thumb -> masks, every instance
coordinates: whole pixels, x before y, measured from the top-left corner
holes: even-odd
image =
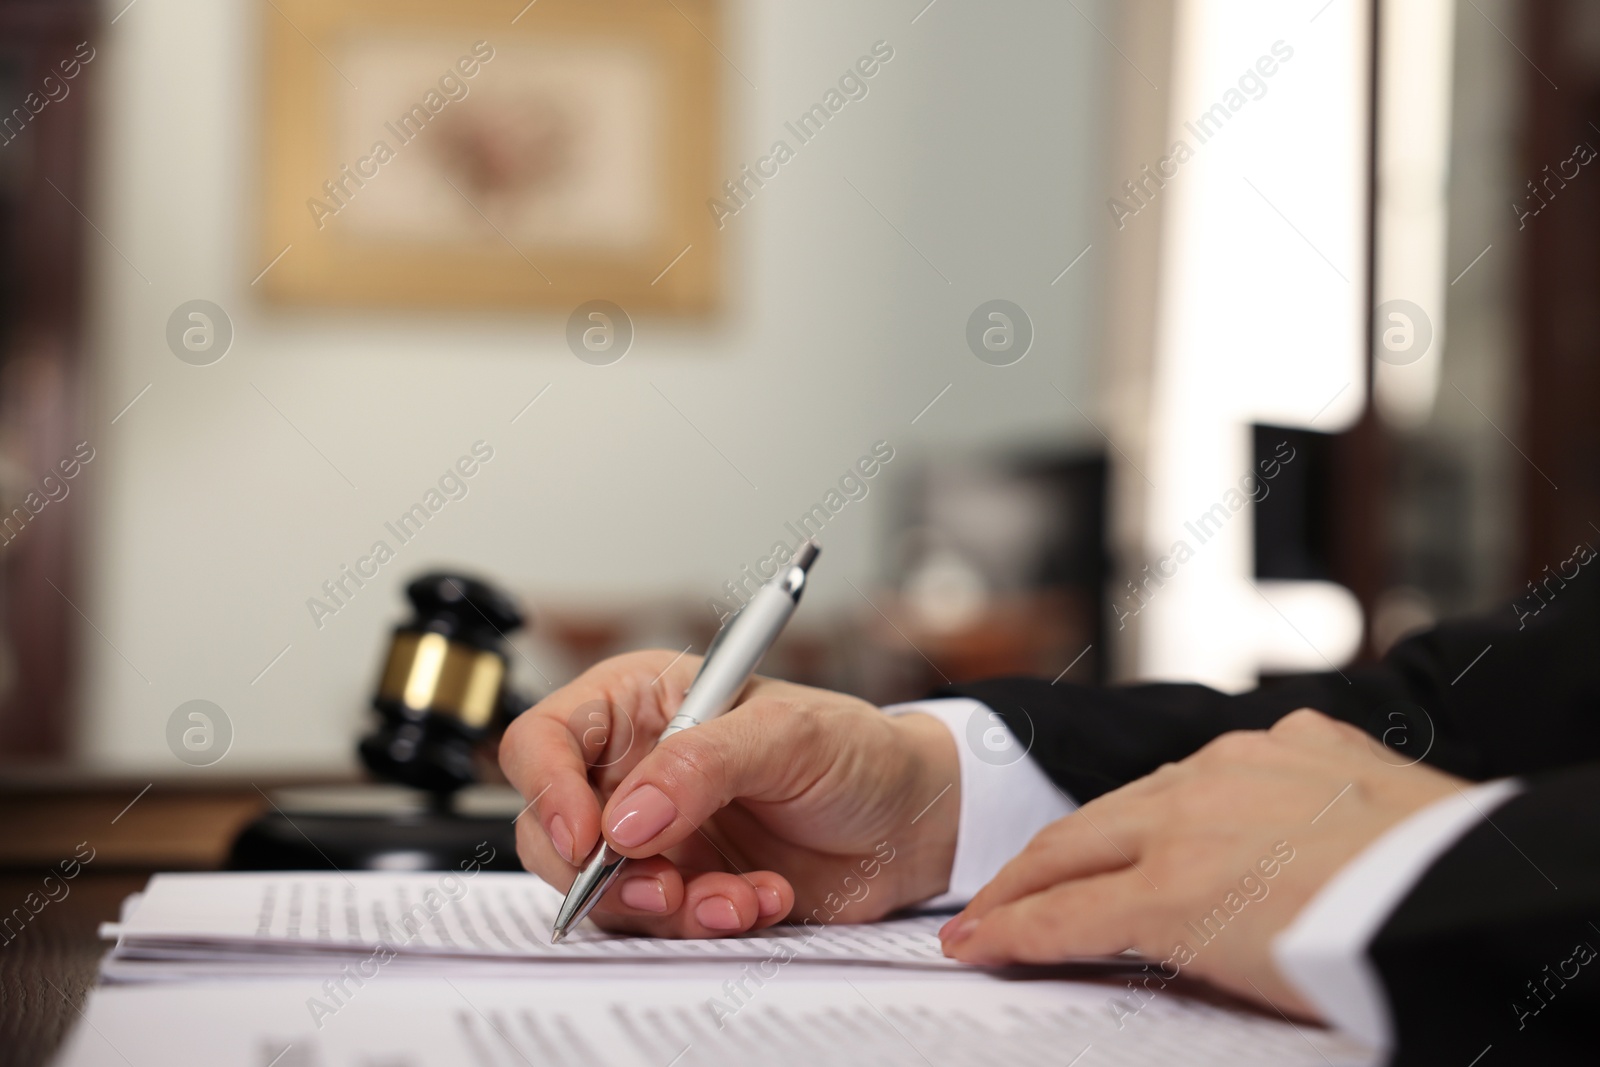
[[[600,820],[607,840],[630,859],[656,854],[685,840],[707,819],[736,798],[774,802],[798,796],[815,776],[809,769],[827,764],[820,750],[826,742],[814,716],[787,703],[756,698],[708,723],[674,734],[645,756],[614,792]]]

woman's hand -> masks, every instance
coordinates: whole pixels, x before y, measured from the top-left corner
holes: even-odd
[[[1190,972],[1247,997],[1307,1016],[1315,1015],[1278,974],[1270,953],[1271,942],[1334,873],[1389,827],[1466,783],[1424,765],[1397,767],[1379,757],[1378,743],[1357,729],[1310,710],[1300,710],[1265,731],[1237,732],[1219,737],[1194,755],[1097,799],[1047,827],[940,932],[947,956],[982,964],[1057,962],[1075,956],[1114,954],[1132,947],[1158,964],[1162,978]]]
[[[892,717],[851,696],[755,677],[728,714],[655,744],[699,667],[699,657],[641,651],[602,662],[522,715],[501,741],[500,765],[529,804],[517,824],[518,853],[526,867],[564,891],[603,836],[632,861],[592,914],[606,928],[660,936],[711,937],[738,934],[785,920],[866,921],[945,891],[953,859],[959,808],[959,772],[954,742],[945,726],[921,714]]]

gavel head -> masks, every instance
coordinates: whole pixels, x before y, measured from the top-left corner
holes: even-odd
[[[510,597],[482,581],[455,574],[430,573],[413,580],[405,590],[415,610],[415,617],[394,629],[374,703],[381,719],[375,731],[359,742],[362,761],[378,777],[445,796],[477,780],[473,746],[522,708],[507,686],[507,635],[523,626],[525,617]]]

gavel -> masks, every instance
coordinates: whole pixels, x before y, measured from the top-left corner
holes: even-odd
[[[507,684],[509,635],[525,625],[524,614],[510,597],[482,580],[436,571],[410,581],[405,591],[415,611],[414,617],[394,628],[374,701],[380,720],[376,729],[360,741],[358,749],[365,766],[377,777],[430,793],[438,806],[447,807],[454,792],[477,781],[474,751],[478,743],[503,727],[530,703]]]

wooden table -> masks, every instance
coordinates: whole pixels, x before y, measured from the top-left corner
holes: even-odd
[[[95,983],[97,964],[106,947],[95,935],[99,923],[116,917],[121,900],[144,885],[147,873],[85,873],[73,882],[70,896],[45,907],[13,940],[0,947],[0,1062],[25,1067],[46,1063],[75,1023],[90,988]],[[0,874],[0,900],[11,906],[39,888],[40,875]]]
[[[219,868],[238,829],[268,805],[253,784],[231,784],[201,788],[144,782],[116,782],[87,785],[11,784],[0,789],[0,918],[13,917],[10,927],[0,927],[0,1065],[28,1067],[47,1063],[77,1020],[106,946],[96,935],[99,923],[116,919],[122,899],[141,888],[154,870]],[[52,900],[33,913],[25,903],[32,893],[34,906],[44,899],[43,878],[78,853],[86,841],[94,856],[71,881],[51,883]]]

